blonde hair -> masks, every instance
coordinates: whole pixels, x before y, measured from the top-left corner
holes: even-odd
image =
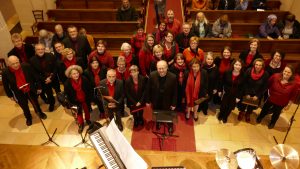
[[[69,48],[66,48],[62,50],[62,52],[63,60],[71,51],[73,55],[75,55],[75,51],[73,49]]]
[[[193,43],[191,42],[196,41],[198,43],[199,38],[196,36],[194,36],[190,38],[189,43]]]
[[[121,62],[124,62],[126,65],[126,60],[124,56],[119,56],[117,60],[117,64]]]
[[[123,49],[127,47],[131,50],[131,48],[132,48],[130,44],[126,42],[125,42],[123,43],[122,43],[121,47],[121,51],[125,50]]]
[[[70,78],[71,72],[74,70],[78,71],[80,75],[81,73],[82,75],[83,70],[82,70],[81,66],[76,65],[72,65],[68,67],[65,72],[66,77]]]
[[[18,33],[13,33],[11,36],[11,40],[14,41],[20,39],[22,39],[22,36]]]
[[[139,71],[139,70],[138,66],[134,65],[131,65],[129,69],[129,73],[130,72],[134,70]]]
[[[153,49],[153,54],[155,54],[157,52],[163,52],[163,47],[159,44],[158,44],[154,46]]]

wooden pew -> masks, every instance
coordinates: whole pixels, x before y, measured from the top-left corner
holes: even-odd
[[[48,11],[47,13],[49,20],[58,21],[116,21],[117,9],[53,9]],[[140,7],[137,11],[141,18],[143,15],[142,10]]]
[[[120,7],[122,2],[121,0],[59,0],[59,1],[57,4],[57,8],[64,9],[104,9],[108,8],[112,9],[116,9]],[[135,8],[144,6],[144,1],[146,0],[131,0],[130,2],[132,6],[137,7]]]
[[[231,23],[244,23],[242,22],[249,23],[261,23],[265,21],[268,15],[272,14],[276,14],[278,18],[278,20],[282,20],[285,16],[289,14],[289,12],[287,11],[271,10],[263,11],[245,10],[247,11],[229,10],[217,10],[219,11],[211,10],[200,10],[190,9],[185,17],[186,21],[193,20],[195,20],[197,12],[203,12],[208,20],[212,23],[216,21],[221,15],[227,14]]]

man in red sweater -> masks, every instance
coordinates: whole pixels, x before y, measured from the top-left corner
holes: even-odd
[[[94,57],[95,57],[100,61],[101,65],[105,65],[108,69],[109,68],[113,69],[115,67],[114,65],[114,61],[112,55],[106,50],[107,42],[103,40],[99,40],[97,43],[96,50],[95,50],[92,52],[90,54],[88,58],[88,60],[89,60]]]
[[[167,13],[167,17],[166,22],[167,30],[171,31],[173,33],[174,37],[181,32],[181,22],[177,19],[174,17],[174,11],[172,10],[168,10]]]

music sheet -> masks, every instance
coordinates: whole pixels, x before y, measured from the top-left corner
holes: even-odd
[[[119,130],[114,121],[115,120],[112,120],[107,128],[106,127],[105,134],[106,134],[108,139],[114,147],[116,151],[119,154],[120,158],[126,167],[128,169],[147,169],[148,167],[146,162],[137,154],[129,143],[123,135]]]

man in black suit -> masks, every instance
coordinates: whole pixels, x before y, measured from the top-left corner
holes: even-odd
[[[65,48],[72,48],[75,52],[77,57],[81,57],[84,62],[84,69],[88,68],[87,67],[87,58],[91,51],[91,48],[88,41],[86,37],[81,35],[78,35],[78,31],[76,27],[74,26],[69,26],[67,30],[68,32],[69,37],[65,38],[63,41]]]
[[[168,72],[168,65],[166,61],[162,60],[157,62],[157,71],[151,72],[148,82],[147,87],[147,98],[146,102],[149,107],[150,102],[152,105],[153,110],[175,110],[176,106],[177,98],[177,84],[176,75],[170,72]],[[156,128],[160,128],[159,124],[158,122]],[[172,130],[172,127],[168,128]]]
[[[42,112],[37,100],[37,94],[41,93],[41,87],[37,77],[33,72],[33,71],[28,63],[24,63],[20,64],[20,62],[17,56],[11,55],[8,59],[8,66],[3,72],[2,77],[4,89],[7,96],[12,100],[19,104],[23,111],[24,115],[26,119],[26,125],[28,126],[32,125],[32,117],[29,108],[28,104],[28,100],[30,101],[34,108],[38,116],[43,119],[47,118],[46,114]]]
[[[184,23],[182,27],[182,32],[177,35],[175,41],[177,42],[179,49],[179,51],[182,53],[183,52],[185,48],[189,47],[189,41],[192,36],[196,36],[195,35],[192,31],[191,33],[191,28],[190,24],[186,23]]]
[[[34,47],[32,45],[24,43],[22,39],[22,37],[19,33],[15,33],[11,35],[11,39],[14,45],[14,48],[7,54],[8,58],[10,56],[17,56],[22,64],[24,62],[29,62],[29,59],[35,54]]]
[[[36,44],[35,46],[35,50],[36,54],[30,59],[30,62],[34,70],[39,76],[39,80],[41,81],[42,89],[42,96],[44,92],[47,96],[47,100],[49,104],[49,110],[51,113],[54,109],[55,100],[53,94],[52,87],[54,88],[56,92],[60,92],[59,86],[59,82],[57,76],[57,71],[56,60],[55,56],[51,53],[45,53],[45,46],[42,44]]]
[[[113,117],[120,131],[122,131],[123,127],[121,119],[121,111],[123,111],[122,107],[124,104],[124,93],[123,82],[120,80],[116,79],[116,71],[113,69],[111,69],[107,71],[107,75],[105,80],[100,81],[100,85],[102,94],[104,98],[104,106],[107,108],[109,117],[112,121]]]

